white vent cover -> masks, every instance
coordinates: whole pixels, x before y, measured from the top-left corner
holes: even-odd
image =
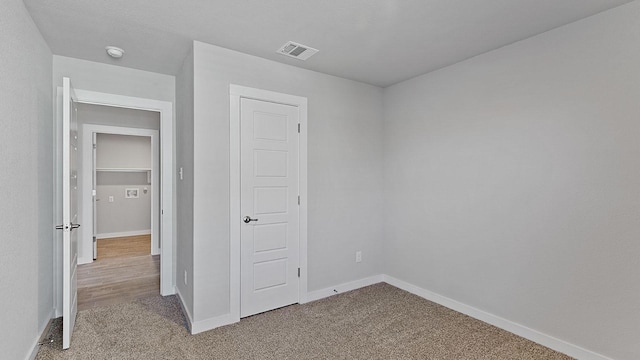
[[[319,51],[319,50],[312,48],[308,46],[289,41],[278,50],[277,51],[278,53],[298,59],[302,60],[306,60],[313,55]]]

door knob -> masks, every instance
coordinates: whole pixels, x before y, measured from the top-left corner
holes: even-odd
[[[71,223],[68,225],[63,224],[61,225],[56,225],[55,228],[57,230],[66,230],[68,229],[73,230],[78,228],[82,225],[78,224],[75,224]]]
[[[249,216],[245,216],[243,219],[244,222],[246,223],[250,223],[252,221],[256,221],[257,223],[258,219],[253,219]]]

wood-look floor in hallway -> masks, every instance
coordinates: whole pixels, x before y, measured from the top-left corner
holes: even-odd
[[[150,235],[142,235],[98,240],[98,259],[91,263],[78,266],[78,309],[81,310],[108,305],[126,302],[136,299],[159,294],[160,280],[160,255],[150,256]]]

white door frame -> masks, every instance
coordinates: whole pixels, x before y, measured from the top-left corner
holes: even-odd
[[[92,190],[93,162],[92,149],[93,133],[124,135],[142,136],[151,138],[151,152],[152,156],[151,177],[151,187],[152,191],[151,202],[151,255],[159,255],[161,251],[160,245],[158,241],[160,216],[159,204],[156,198],[156,193],[159,188],[159,168],[158,170],[159,161],[158,130],[105,125],[83,124],[82,129],[81,142],[80,146],[82,154],[82,169],[80,191],[81,189],[81,210],[83,226],[82,237],[82,242],[83,252],[80,256],[79,264],[84,264],[93,262],[93,253],[92,238],[95,231],[89,219],[93,219],[93,207],[91,191]]]
[[[160,176],[161,180],[160,207],[161,218],[160,241],[163,254],[161,258],[161,274],[160,293],[164,296],[175,294],[175,248],[176,244],[174,239],[175,207],[174,197],[175,193],[174,184],[175,165],[173,158],[174,145],[173,140],[174,133],[173,106],[172,102],[105,93],[85,90],[75,89],[76,94],[79,103],[152,111],[160,113],[160,155],[161,167]],[[56,308],[56,317],[61,315],[61,306],[60,299],[62,282],[61,273],[56,272],[55,280]],[[61,124],[62,116],[61,104],[62,88],[58,87],[57,91],[58,97],[56,103],[56,117],[58,124]],[[54,253],[54,264],[56,268],[61,266],[62,254],[57,249]],[[56,164],[61,164],[61,154],[56,149]],[[62,216],[55,207],[54,217],[56,221]],[[56,193],[56,207],[61,199],[61,195]],[[60,248],[61,240],[57,238],[56,247]],[[56,187],[59,175],[57,171],[56,176]],[[56,139],[56,144],[60,144],[60,140]]]
[[[230,314],[238,322],[240,318],[241,270],[240,260],[241,256],[240,245],[241,213],[240,192],[240,148],[241,144],[240,117],[240,98],[246,98],[294,106],[299,109],[299,120],[301,127],[299,146],[299,188],[301,200],[299,211],[300,222],[299,247],[299,265],[301,270],[299,286],[299,303],[307,303],[307,201],[307,99],[308,98],[230,84]]]

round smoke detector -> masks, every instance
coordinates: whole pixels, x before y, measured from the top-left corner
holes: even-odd
[[[113,58],[117,59],[121,58],[124,54],[124,50],[120,48],[113,46],[108,46],[104,49],[106,49],[107,54]]]

